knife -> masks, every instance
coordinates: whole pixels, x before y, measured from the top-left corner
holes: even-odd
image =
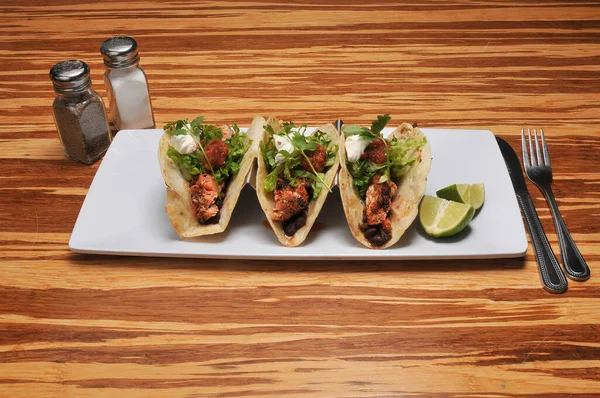
[[[543,228],[526,185],[520,162],[513,148],[502,138],[496,137],[501,152],[507,167],[516,195],[521,210],[531,238],[538,266],[539,273],[541,278],[544,289],[551,293],[562,293],[567,290],[568,284],[556,257],[553,252]]]

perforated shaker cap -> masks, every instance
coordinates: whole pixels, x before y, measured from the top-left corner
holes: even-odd
[[[85,62],[78,60],[69,60],[65,61],[62,61],[54,65],[49,72],[55,91],[59,93],[64,93],[81,91],[87,88],[91,85],[90,72],[89,66]]]
[[[138,44],[133,38],[126,36],[118,36],[107,39],[103,42],[100,48],[100,51],[103,56],[105,66],[112,68],[122,68],[127,67],[139,61],[138,48]]]

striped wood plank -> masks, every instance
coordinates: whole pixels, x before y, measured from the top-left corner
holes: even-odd
[[[398,1],[364,2],[309,1],[93,2],[20,0],[0,4],[0,397],[249,397],[253,396],[436,397],[595,396],[600,394],[600,218],[600,78],[600,4],[595,1]],[[314,125],[339,118],[364,124],[383,111],[425,127],[490,129],[517,147],[521,126],[544,127],[551,145],[556,195],[567,223],[593,271],[592,280],[571,284],[568,293],[556,297],[541,290],[531,248],[524,259],[408,262],[279,262],[134,258],[73,255],[67,249],[69,236],[98,164],[88,167],[64,159],[51,116],[52,91],[47,70],[60,59],[81,58],[90,64],[95,88],[104,96],[99,43],[114,34],[128,34],[139,40],[143,65],[149,77],[157,123],[202,114],[214,122],[248,123],[255,114],[274,115]],[[556,234],[540,193],[529,185],[553,247],[557,249]]]

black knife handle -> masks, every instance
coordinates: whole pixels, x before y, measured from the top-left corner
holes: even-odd
[[[565,276],[560,267],[557,259],[553,252],[538,216],[530,196],[517,196],[520,205],[531,237],[540,275],[544,289],[551,293],[562,293],[567,290],[568,284]]]

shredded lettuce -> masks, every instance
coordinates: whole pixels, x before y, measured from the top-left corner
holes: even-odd
[[[180,154],[178,151],[171,147],[169,147],[167,151],[167,155],[180,169],[182,173],[187,180],[191,180],[192,176],[200,174],[204,172],[204,168],[202,164],[201,157],[196,154],[198,153],[188,154]]]
[[[326,159],[325,170],[329,169],[335,162],[338,146],[332,143],[332,138],[325,132],[318,130],[309,135],[305,135],[306,124],[298,128],[291,122],[286,122],[280,131],[275,132],[271,126],[265,126],[265,130],[270,134],[266,143],[260,142],[261,152],[269,173],[263,183],[264,189],[269,192],[273,192],[278,178],[284,178],[293,188],[299,184],[298,178],[308,179],[312,187],[312,199],[316,199],[319,195],[323,188],[330,189],[324,182],[325,173],[316,172],[311,164],[312,171],[307,171],[302,168],[302,159],[308,159],[305,151],[315,151],[318,143],[326,149]],[[277,151],[273,138],[275,134],[288,137],[295,149],[291,152]],[[284,155],[284,159],[278,166],[275,159],[277,154]]]
[[[398,178],[405,174],[409,167],[414,164],[416,160],[415,151],[427,143],[425,136],[421,139],[409,138],[400,142],[396,137],[393,137],[387,150],[387,157],[389,160],[390,174],[392,178]]]
[[[353,185],[357,190],[360,197],[364,198],[367,190],[373,179],[376,175],[381,175],[380,183],[392,179],[397,179],[403,176],[411,165],[416,161],[415,151],[426,143],[426,138],[418,139],[410,138],[401,141],[394,137],[390,139],[384,139],[387,147],[386,152],[386,161],[380,164],[373,163],[368,159],[360,159],[353,163],[347,162],[348,169],[353,178]],[[350,125],[344,128],[343,132],[345,136],[355,135],[358,134],[371,141],[378,137],[381,138],[381,131],[391,119],[388,114],[378,116],[376,121],[372,123],[371,129],[354,125]]]
[[[215,139],[223,139],[223,131],[218,126],[207,124],[202,124],[204,118],[201,116],[194,119],[191,123],[186,119],[168,123],[164,126],[164,131],[172,135],[189,134],[193,137],[199,147],[197,151],[191,154],[181,154],[172,147],[168,148],[167,155],[180,169],[184,177],[189,181],[194,176],[205,173],[211,173],[219,185],[240,171],[240,164],[244,155],[250,146],[252,141],[245,133],[241,132],[236,124],[232,124],[232,128],[235,133],[224,141],[228,148],[229,152],[227,159],[224,165],[218,168],[212,168],[209,162],[202,162],[205,158],[204,149],[203,145]],[[209,164],[208,168],[204,167],[204,163]]]

